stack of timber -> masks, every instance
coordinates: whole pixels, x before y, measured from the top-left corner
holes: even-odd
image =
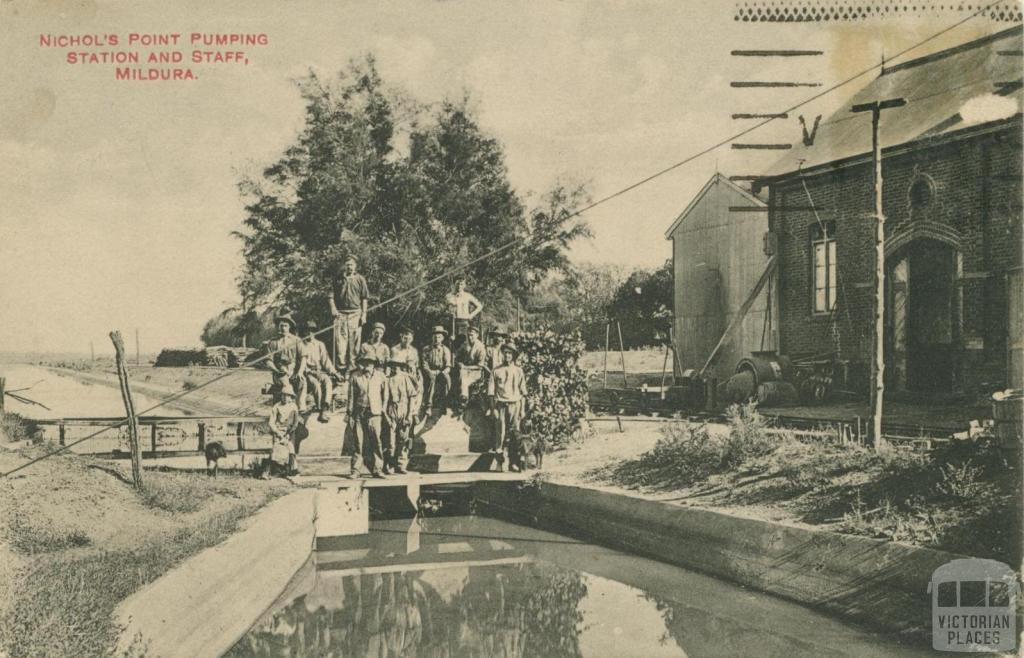
[[[256,350],[249,348],[221,346],[213,346],[204,348],[166,348],[161,351],[155,363],[156,367],[215,366],[222,367],[239,367],[252,360]]]

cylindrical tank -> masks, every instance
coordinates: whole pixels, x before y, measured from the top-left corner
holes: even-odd
[[[753,373],[755,386],[763,383],[775,381],[786,381],[792,379],[792,364],[789,357],[771,352],[755,352],[749,357],[741,359],[736,365],[736,373],[747,371]]]

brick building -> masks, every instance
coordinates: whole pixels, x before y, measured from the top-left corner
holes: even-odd
[[[883,146],[883,203],[886,220],[886,378],[889,391],[923,391],[933,394],[973,394],[985,389],[1021,383],[1022,263],[1021,27],[887,68],[831,118],[822,122],[813,145],[794,147],[755,187],[768,190],[769,226],[778,256],[779,351],[796,358],[828,354],[849,364],[852,388],[867,391],[873,334],[874,210],[870,113],[851,114],[851,105],[902,96],[908,104],[882,112],[879,137]]]

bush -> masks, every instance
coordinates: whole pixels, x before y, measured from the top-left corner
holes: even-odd
[[[579,432],[588,408],[588,389],[585,372],[578,364],[584,350],[584,344],[578,331],[567,334],[557,334],[548,330],[541,330],[514,334],[513,341],[519,351],[518,364],[523,368],[527,381],[528,418],[533,427],[543,429],[548,448],[565,447]]]
[[[149,472],[145,474],[143,490],[140,495],[144,503],[150,507],[171,512],[194,512],[200,509],[213,495],[214,486],[207,476],[194,474]]]
[[[25,419],[18,414],[10,412],[5,412],[0,415],[0,440],[13,441],[22,441],[34,438],[38,432],[38,427],[31,421]]]

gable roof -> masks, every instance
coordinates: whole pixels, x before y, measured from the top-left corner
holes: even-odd
[[[749,191],[743,188],[732,181],[728,177],[716,172],[695,196],[673,222],[665,233],[666,239],[671,239],[673,234],[699,202],[715,185],[722,184],[730,188],[741,195],[753,205],[763,207],[767,204]]]
[[[913,60],[882,69],[882,73],[820,125],[812,147],[799,142],[763,174],[766,178],[779,177],[798,170],[801,166],[805,169],[871,152],[871,112],[851,113],[852,105],[900,97],[906,100],[905,106],[882,112],[879,127],[883,147],[953,132],[995,119],[1003,119],[1020,114],[1023,94],[1020,84],[996,86],[1000,83],[1020,83],[1021,75],[1022,26],[1016,26],[995,34]],[[1017,51],[1008,56],[1000,51]]]

